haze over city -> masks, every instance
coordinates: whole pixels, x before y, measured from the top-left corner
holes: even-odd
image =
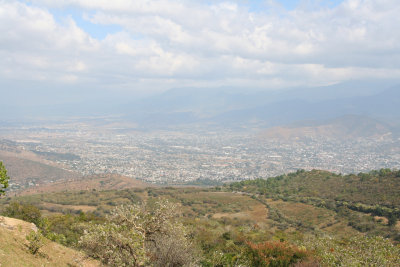
[[[56,1],[34,0],[30,1],[0,1],[0,25],[2,34],[0,44],[0,92],[2,96],[0,134],[4,157],[11,161],[16,154],[43,164],[49,158],[66,169],[84,175],[103,173],[116,173],[143,180],[160,183],[182,183],[203,180],[225,181],[264,178],[300,169],[325,169],[340,173],[354,173],[382,168],[399,168],[400,104],[400,52],[399,1],[348,0],[344,1],[188,1],[181,0],[141,1]],[[15,187],[38,183],[38,178],[31,177]]]

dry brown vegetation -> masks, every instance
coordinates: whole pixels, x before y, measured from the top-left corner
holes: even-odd
[[[15,219],[4,217],[0,217],[0,266],[20,267],[27,266],[86,266],[91,267],[100,266],[99,262],[88,258],[80,252],[53,242],[46,240],[44,245],[40,250],[38,254],[34,255],[30,253],[27,244],[26,235],[31,231],[37,228],[31,223]]]
[[[62,166],[53,162],[47,161],[40,158],[27,152],[15,153],[14,152],[0,151],[0,160],[3,161],[6,166],[13,183],[18,183],[22,185],[29,180],[36,179],[39,184],[43,184],[47,183],[51,181],[57,181],[64,180],[75,179],[81,176],[80,174],[67,170]]]
[[[39,187],[32,187],[22,191],[18,192],[18,195],[26,195],[46,193],[55,192],[70,191],[89,190],[117,190],[133,188],[143,188],[150,187],[154,186],[154,185],[135,179],[128,177],[115,174],[103,174],[101,175],[97,175],[81,177],[80,178],[67,181],[60,181],[60,182],[43,185]]]

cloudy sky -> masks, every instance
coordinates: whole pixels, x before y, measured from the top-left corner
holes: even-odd
[[[275,88],[328,85],[353,80],[378,79],[400,80],[400,2],[396,0],[307,0],[248,0],[227,1],[209,0],[54,0],[11,1],[0,0],[0,79],[1,91],[23,92],[27,90],[52,90],[72,97],[83,92],[90,94],[105,91],[121,94],[128,92],[140,95],[176,87],[206,87],[233,86],[247,88]]]

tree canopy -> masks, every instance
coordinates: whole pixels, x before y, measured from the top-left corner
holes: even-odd
[[[8,186],[9,176],[7,175],[7,171],[1,160],[0,162],[0,196],[4,194],[5,194],[5,190]]]

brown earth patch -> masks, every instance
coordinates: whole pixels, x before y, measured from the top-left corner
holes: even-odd
[[[115,190],[134,188],[139,188],[154,187],[154,185],[146,183],[142,181],[128,177],[114,174],[105,174],[103,175],[87,176],[78,179],[48,184],[32,188],[27,189],[18,193],[18,195],[28,195],[45,193],[56,192],[69,191],[92,190],[94,189],[99,190],[108,190],[117,189]]]
[[[52,203],[45,202],[41,203],[41,206],[48,210],[53,209],[51,208],[60,209],[67,209],[79,211],[80,210],[84,212],[87,212],[96,210],[97,207],[93,206],[83,205],[65,205],[53,203]]]
[[[374,216],[374,220],[377,221],[379,220],[382,221],[383,224],[387,225],[388,223],[388,219],[386,217],[382,216]]]
[[[224,217],[232,218],[245,219],[249,219],[256,222],[257,223],[266,223],[267,221],[268,210],[267,209],[263,204],[259,204],[257,205],[251,206],[249,210],[235,213],[215,213],[212,217],[212,218],[217,219]]]

